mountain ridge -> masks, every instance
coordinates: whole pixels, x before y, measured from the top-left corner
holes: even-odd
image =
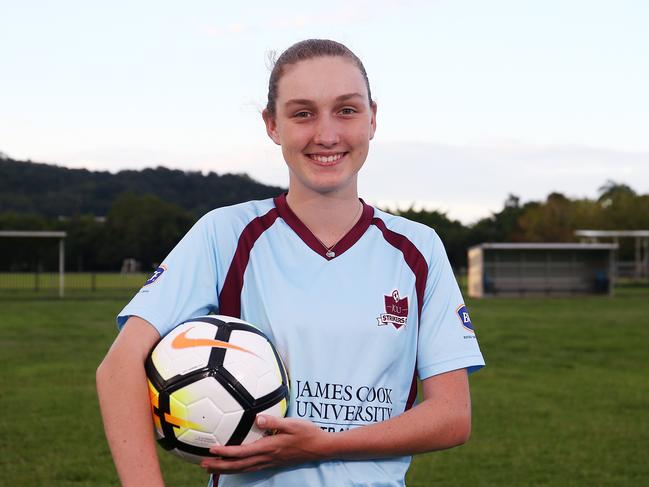
[[[184,209],[198,217],[212,209],[254,199],[263,199],[276,196],[286,189],[278,187],[266,185],[255,180],[246,174],[219,174],[212,172],[205,174],[195,171],[185,171],[160,167],[137,170],[123,170],[116,173],[69,168],[58,165],[16,160],[3,155],[0,159],[0,212],[34,213],[48,217],[71,216],[83,214],[105,216],[113,203],[121,194],[128,193],[139,195],[150,194]]]

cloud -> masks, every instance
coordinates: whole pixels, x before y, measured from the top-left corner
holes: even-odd
[[[597,188],[610,179],[628,184],[638,192],[649,193],[649,153],[635,153],[594,147],[511,144],[476,146],[457,146],[417,142],[376,142],[373,146],[359,182],[361,193],[371,200],[402,207],[415,203],[420,206],[446,211],[451,217],[470,222],[500,210],[503,202],[509,193],[519,195],[524,201],[544,199],[550,192],[557,191],[572,197],[596,197]]]

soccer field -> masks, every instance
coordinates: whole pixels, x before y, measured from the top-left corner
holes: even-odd
[[[408,475],[408,486],[627,486],[643,484],[649,477],[649,465],[642,459],[649,448],[649,360],[649,288],[620,288],[612,298],[497,299],[468,302],[488,366],[471,377],[473,401],[473,437],[467,445],[455,449],[416,457]],[[101,425],[94,385],[95,369],[115,336],[114,316],[128,299],[31,299],[23,294],[18,300],[0,296],[0,486],[109,486],[118,484]],[[167,486],[202,486],[208,479],[201,469],[161,452]]]

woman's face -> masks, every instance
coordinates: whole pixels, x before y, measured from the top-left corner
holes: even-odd
[[[286,66],[278,84],[275,118],[265,111],[263,115],[268,134],[274,142],[280,145],[290,173],[289,191],[305,194],[311,192],[322,194],[341,191],[356,194],[356,184],[357,174],[367,157],[370,141],[374,135],[376,124],[376,105],[370,106],[365,81],[359,69],[349,60],[343,57],[319,57]]]

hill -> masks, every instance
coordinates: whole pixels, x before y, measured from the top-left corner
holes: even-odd
[[[141,170],[126,170],[115,173],[66,168],[59,166],[11,159],[5,156],[0,159],[0,213],[10,211],[25,213],[34,213],[47,217],[70,216],[82,214],[106,215],[118,196],[124,193],[140,195],[150,194],[185,209],[197,217],[212,209],[253,199],[262,199],[275,196],[282,192],[282,188],[264,185],[243,174],[225,174],[188,172],[160,167]]]

